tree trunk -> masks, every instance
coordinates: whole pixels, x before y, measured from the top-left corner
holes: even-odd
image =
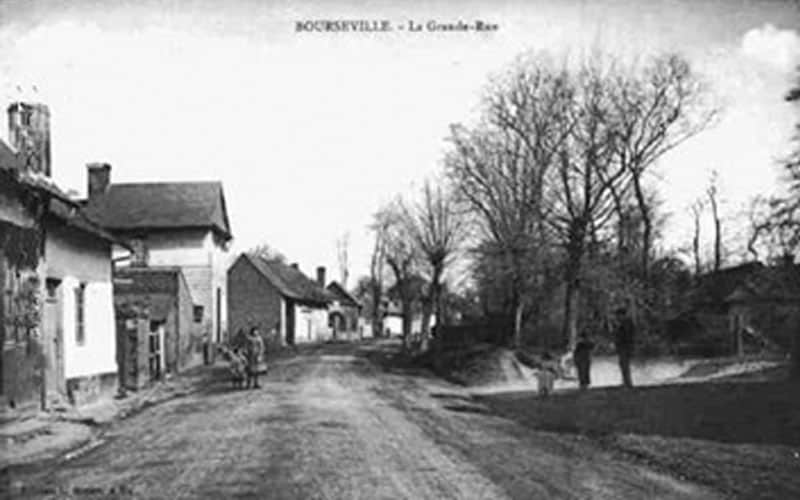
[[[717,215],[715,210],[715,232],[714,255],[714,270],[718,272],[721,268],[721,227],[720,222]]]
[[[381,337],[383,332],[381,303],[382,293],[381,287],[373,285],[372,294],[373,303],[372,314],[372,323],[373,337],[377,338]]]
[[[421,329],[421,338],[420,351],[426,351],[427,347],[430,336],[430,325],[432,314],[433,304],[427,299],[423,304],[421,322],[422,320]]]
[[[568,281],[566,285],[564,321],[563,328],[563,337],[567,342],[568,350],[571,351],[576,343],[577,339],[578,308],[579,290],[577,279],[573,279]]]
[[[425,299],[423,304],[421,333],[422,349],[425,350],[430,336],[430,325],[431,317],[435,315],[437,325],[439,325],[441,320],[440,306],[441,286],[440,280],[442,272],[439,267],[435,266],[432,274],[429,294]]]
[[[715,189],[710,189],[708,193],[714,225],[715,232],[714,239],[714,271],[719,271],[721,267],[721,225],[719,216]]]
[[[692,245],[694,257],[694,265],[695,275],[698,276],[701,272],[700,242],[700,227],[699,216],[695,214],[695,227],[693,240]]]
[[[402,333],[403,349],[408,350],[412,332],[412,307],[411,301],[408,297],[408,295],[405,291],[401,300],[402,306]]]
[[[571,351],[577,341],[578,303],[580,289],[581,263],[584,249],[583,244],[585,233],[579,228],[575,228],[567,248],[568,256],[565,272],[566,291],[565,298],[565,310],[563,328],[563,337],[568,342],[567,347]]]
[[[643,216],[643,228],[641,264],[642,267],[641,272],[644,279],[647,279],[649,275],[649,270],[651,246],[652,231],[651,222],[648,216]]]
[[[796,330],[793,341],[791,357],[791,374],[792,378],[796,380],[800,380],[800,330]]]
[[[521,300],[517,300],[517,304],[515,305],[514,320],[514,330],[513,347],[517,348],[521,347],[521,333],[523,314],[523,305]]]
[[[637,202],[642,220],[643,227],[642,244],[641,267],[642,276],[646,279],[648,277],[651,241],[652,235],[652,222],[650,218],[649,208],[643,191],[641,185],[639,175],[634,176],[634,189]]]

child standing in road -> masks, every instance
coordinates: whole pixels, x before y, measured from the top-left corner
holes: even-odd
[[[541,366],[536,375],[537,377],[538,392],[541,397],[546,397],[553,392],[557,369],[551,355],[547,352],[545,352],[542,357],[542,361]]]

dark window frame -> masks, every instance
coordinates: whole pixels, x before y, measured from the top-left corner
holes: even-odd
[[[195,323],[202,323],[204,314],[204,306],[202,305],[194,305],[193,308],[193,319]]]

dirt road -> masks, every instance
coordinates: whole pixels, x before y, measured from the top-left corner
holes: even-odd
[[[458,388],[430,377],[386,371],[372,362],[374,351],[386,346],[340,346],[315,347],[276,364],[259,390],[231,390],[224,380],[200,392],[156,406],[111,427],[97,446],[72,459],[10,469],[4,472],[5,495],[21,498],[75,497],[162,498],[378,499],[587,498],[715,498],[714,492],[624,461],[597,448],[591,441],[576,436],[532,431],[508,420],[493,416]]]

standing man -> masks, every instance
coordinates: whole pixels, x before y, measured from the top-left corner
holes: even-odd
[[[634,325],[625,307],[619,307],[616,311],[615,344],[624,387],[633,387],[630,370],[630,364],[634,346]]]
[[[252,388],[259,388],[258,377],[259,364],[264,350],[264,344],[259,332],[258,328],[254,327],[250,330],[246,343],[245,354],[247,365],[246,369],[247,373],[247,378],[246,387],[250,388],[252,383]]]

